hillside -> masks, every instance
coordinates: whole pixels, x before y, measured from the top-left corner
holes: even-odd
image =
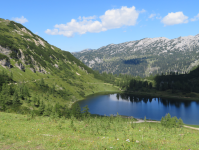
[[[46,105],[54,106],[57,102],[61,105],[70,106],[75,101],[83,98],[87,95],[99,92],[116,90],[116,88],[104,83],[102,76],[95,72],[73,56],[70,52],[64,51],[50,44],[42,38],[32,32],[21,24],[8,20],[0,19],[0,88],[1,92],[0,109],[2,109],[5,104],[8,109],[10,108],[16,99],[23,109],[25,108],[38,110],[39,105],[38,104],[42,102]]]
[[[106,71],[115,74],[123,73],[124,74],[131,74],[135,76],[139,76],[143,77],[148,76],[151,74],[155,75],[156,74],[166,73],[171,72],[177,72],[183,74],[190,71],[193,67],[199,64],[198,56],[199,58],[199,34],[195,36],[180,37],[175,39],[168,39],[163,37],[155,38],[146,38],[139,40],[133,41],[117,44],[111,44],[107,45],[95,50],[84,50],[76,53],[72,53],[75,57],[79,59],[85,64],[95,70],[102,72]]]

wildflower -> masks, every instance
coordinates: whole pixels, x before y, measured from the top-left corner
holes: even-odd
[[[119,140],[118,138],[117,140]]]
[[[112,148],[114,147],[109,147]]]
[[[125,141],[130,142],[130,140],[128,139]]]

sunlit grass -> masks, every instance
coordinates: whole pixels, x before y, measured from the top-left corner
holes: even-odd
[[[46,117],[36,117],[33,119],[31,119],[27,116],[16,114],[2,113],[1,111],[0,116],[0,122],[1,126],[0,131],[0,149],[198,149],[199,145],[199,131],[186,128],[178,128],[168,129],[163,127],[158,123],[132,123],[133,120],[119,117],[93,117],[82,120],[81,121],[74,118],[70,119],[63,119],[65,118],[58,119]]]

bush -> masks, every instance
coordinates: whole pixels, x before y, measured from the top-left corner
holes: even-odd
[[[179,119],[178,120],[176,116],[171,118],[170,114],[169,113],[164,116],[166,117],[162,117],[161,121],[161,125],[162,125],[167,128],[169,128],[182,127],[183,123],[182,119],[181,118]]]

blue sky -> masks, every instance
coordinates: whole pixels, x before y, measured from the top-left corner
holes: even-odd
[[[199,34],[199,0],[149,0],[95,0],[38,0],[7,0],[5,1],[1,1],[0,18],[14,20],[21,23],[33,32],[37,34],[49,42],[49,43],[67,51],[74,52],[82,50],[87,48],[96,49],[109,44],[116,44],[124,42],[142,39],[144,38],[165,37],[170,39],[182,36],[194,35]]]

